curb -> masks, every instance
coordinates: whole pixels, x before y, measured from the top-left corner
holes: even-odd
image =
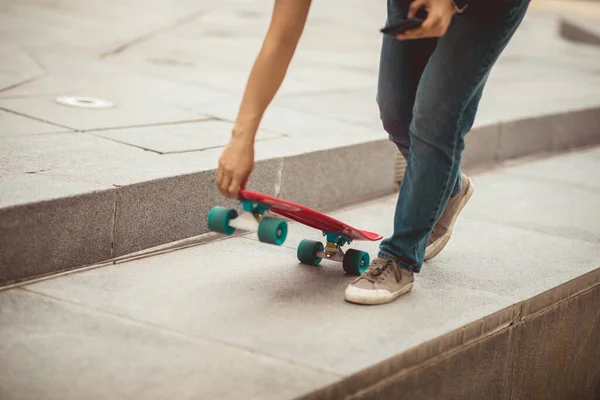
[[[483,398],[548,399],[596,399],[600,389],[597,372],[600,367],[600,336],[592,332],[600,332],[600,322],[595,313],[597,303],[600,299],[600,268],[450,332],[343,378],[339,381],[302,396],[300,400],[371,399],[397,398],[399,392],[406,398],[434,398],[476,400]],[[573,360],[572,351],[565,348],[567,342],[569,349],[577,349],[577,361]]]
[[[105,261],[153,247],[207,233],[205,217],[214,204],[236,208],[237,202],[222,199],[215,186],[215,169],[166,178],[58,199],[0,209],[0,285],[6,285]],[[386,138],[350,146],[258,161],[248,188],[294,201],[326,212],[347,205],[372,199],[393,193],[397,150]],[[493,166],[507,160],[543,153],[560,151],[600,144],[600,107],[590,109],[536,117],[474,128],[467,136],[462,164],[464,169]]]

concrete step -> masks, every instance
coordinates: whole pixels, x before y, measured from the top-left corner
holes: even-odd
[[[193,26],[159,39],[102,59],[51,46],[36,53],[48,73],[0,92],[0,249],[0,286],[108,260],[206,233],[205,215],[214,204],[235,205],[223,201],[215,189],[215,166],[228,137],[239,102],[239,95],[231,91],[232,82],[243,81],[248,70],[234,63],[231,56],[248,47],[232,38],[229,44],[236,52],[212,52],[215,59],[206,64],[205,49],[189,56],[202,64],[202,84],[191,82],[186,67],[169,67],[146,62],[150,54],[169,51],[175,42],[194,50],[199,44]],[[308,34],[283,90],[265,117],[256,150],[257,166],[249,187],[326,211],[393,192],[396,151],[381,128],[375,101],[377,50],[368,53],[345,50],[327,59],[317,32]],[[488,166],[510,159],[600,143],[597,87],[600,82],[600,50],[567,42],[558,37],[559,16],[531,13],[491,74],[473,131],[467,137],[464,168]],[[111,110],[90,110],[70,108],[55,104],[57,94],[97,94],[117,103]],[[378,12],[370,12],[371,24],[355,34],[363,38],[370,49],[379,49],[380,34],[373,30]],[[360,68],[354,65],[361,60],[373,60]]]
[[[600,147],[473,175],[476,192],[458,220],[452,240],[442,254],[425,264],[411,293],[388,305],[372,307],[354,306],[343,301],[343,290],[354,278],[345,275],[339,264],[324,261],[318,268],[298,264],[294,247],[303,238],[320,238],[320,233],[299,224],[290,224],[289,238],[282,248],[263,244],[250,234],[129,261],[124,260],[110,266],[71,273],[0,292],[0,390],[1,398],[102,398],[337,399],[347,398],[376,399],[396,397],[442,399],[596,399],[600,393],[600,316],[597,305],[600,300],[600,181],[596,178],[600,165]],[[396,197],[388,197],[334,212],[334,217],[389,236]],[[352,246],[376,254],[377,243],[354,242]]]

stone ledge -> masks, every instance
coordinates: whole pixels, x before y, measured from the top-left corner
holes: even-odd
[[[600,268],[500,311],[345,378],[338,382],[301,397],[302,400],[325,399],[371,399],[394,398],[400,393],[409,399],[480,399],[484,396],[496,399],[597,399],[600,393],[600,318],[596,306],[600,300]]]
[[[92,207],[83,206],[76,195],[47,201],[16,205],[0,209],[0,248],[12,249],[0,257],[0,285],[5,285],[51,273],[92,264],[155,246],[207,233],[205,216],[213,205],[236,206],[235,202],[223,200],[216,190],[214,169],[86,193],[85,199]],[[258,161],[249,188],[284,198],[326,211],[391,193],[394,189],[394,157],[397,151],[387,140],[377,140],[353,145],[266,159]],[[587,146],[600,143],[600,107],[493,124],[476,128],[467,136],[467,146],[463,159],[463,168],[468,169],[492,166],[510,159]],[[23,223],[39,217],[49,222],[43,225]],[[323,169],[327,169],[327,174],[316,174]]]

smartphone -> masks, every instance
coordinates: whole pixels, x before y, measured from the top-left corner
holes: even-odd
[[[414,29],[420,26],[424,22],[424,18],[416,17],[411,18],[403,20],[398,23],[393,24],[386,26],[380,30],[382,33],[394,36],[403,33],[408,30]]]

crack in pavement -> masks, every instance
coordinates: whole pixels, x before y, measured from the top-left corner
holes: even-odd
[[[161,34],[165,33],[189,23],[195,20],[206,13],[206,9],[202,9],[184,17],[179,18],[165,26],[159,28],[144,34],[138,36],[112,49],[100,54],[99,59],[105,59],[112,56],[117,55],[133,47],[156,37]]]

